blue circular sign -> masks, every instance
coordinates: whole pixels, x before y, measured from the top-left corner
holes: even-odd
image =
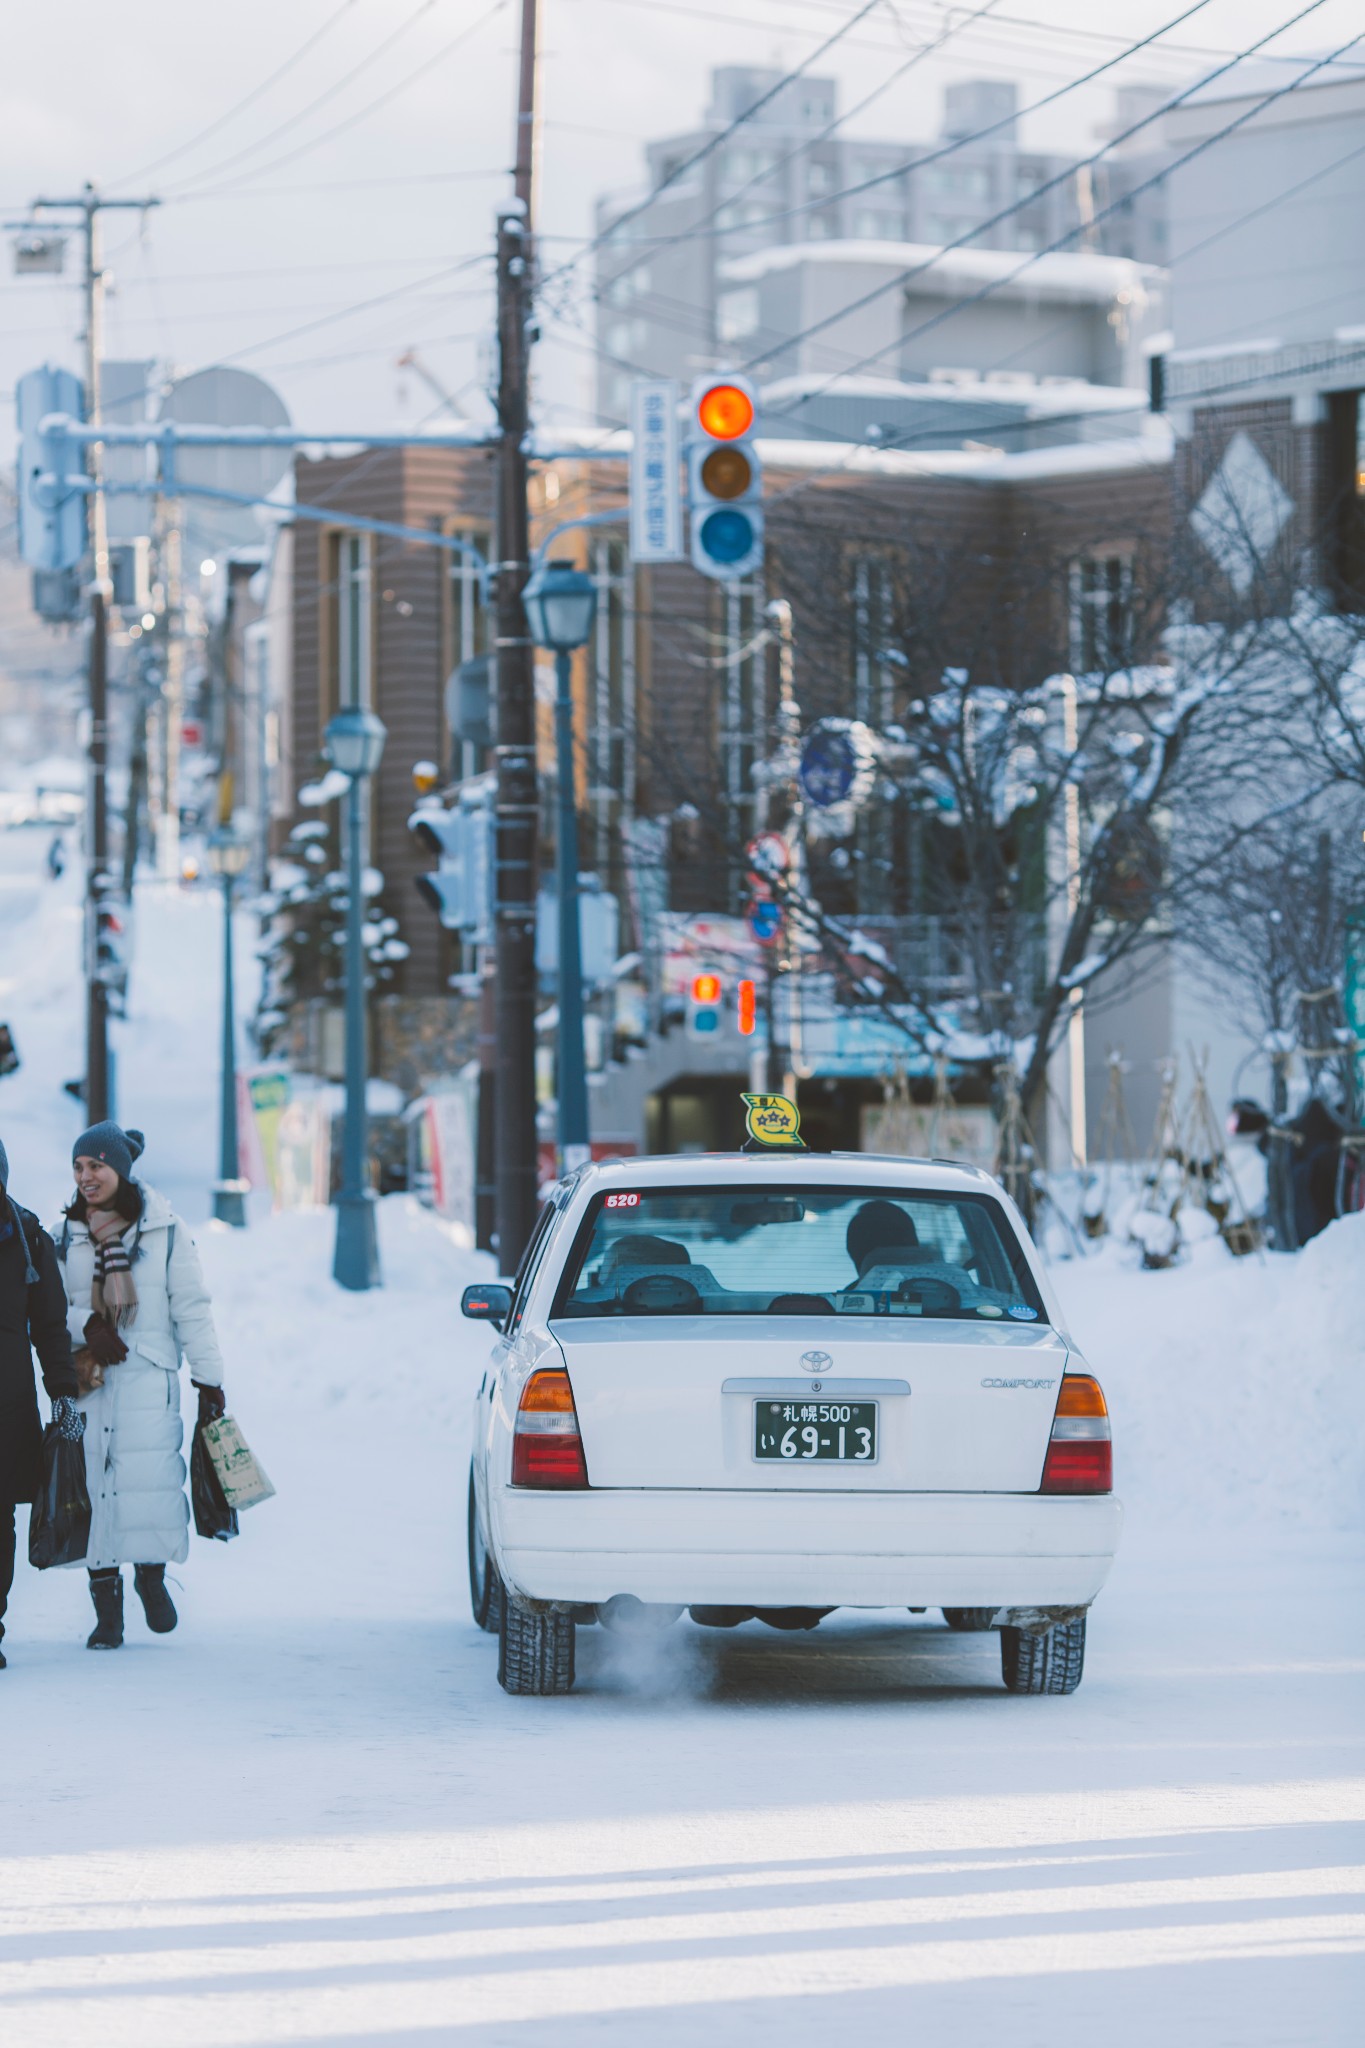
[[[801,783],[808,800],[818,808],[829,808],[846,800],[852,791],[858,770],[858,761],[852,741],[844,731],[817,728],[806,740],[802,752],[799,773]]]
[[[741,561],[751,550],[754,544],[754,526],[748,515],[734,507],[713,511],[703,520],[700,531],[700,543],[706,554],[715,562],[728,565]]]
[[[755,937],[761,944],[772,944],[778,937],[782,921],[782,910],[779,904],[769,899],[751,903],[748,915],[750,926]]]

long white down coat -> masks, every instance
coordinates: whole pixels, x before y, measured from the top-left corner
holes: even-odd
[[[125,1237],[138,1296],[137,1317],[121,1332],[129,1357],[106,1371],[105,1381],[78,1403],[87,1420],[84,1443],[92,1516],[90,1543],[82,1567],[182,1562],[188,1554],[189,1512],[185,1489],[179,1370],[183,1352],[195,1381],[222,1384],[222,1362],[200,1260],[188,1227],[158,1191],[142,1183],[144,1215]],[[62,1220],[52,1234],[60,1249],[66,1231],[64,1274],[73,1347],[84,1344],[84,1326],[91,1312],[94,1250],[85,1225]]]

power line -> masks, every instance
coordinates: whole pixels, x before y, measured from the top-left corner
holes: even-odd
[[[504,165],[490,168],[399,174],[373,178],[331,179],[276,186],[228,185],[179,194],[163,201],[163,205],[179,206],[230,195],[234,200],[359,190],[401,185],[449,183],[504,178],[507,172]]]
[[[1310,0],[1308,5],[1222,66],[1186,88],[1105,142],[1099,149],[1044,184],[1025,199],[1016,200],[962,236],[940,248],[928,261],[910,266],[853,301],[783,341],[782,350],[790,350],[932,269],[943,257],[964,248],[1038,198],[1073,177],[1078,169],[1091,167],[1118,146],[1195,95],[1286,30],[1319,9],[1326,0]],[[1047,254],[1054,253],[1147,190],[1164,181],[1173,170],[1209,145],[1208,141],[1195,150],[1177,158],[1091,218],[1073,228],[1042,249],[1029,253],[1014,271],[956,304],[953,312],[976,302],[1008,283]],[[1294,80],[1264,96],[1255,112],[1290,92],[1361,39],[1359,32],[1338,50],[1314,63]],[[888,351],[882,349],[862,359],[862,363],[876,361]],[[750,360],[746,369],[765,359],[763,354]],[[913,332],[925,332],[936,320]],[[901,342],[913,337],[903,334]]]
[[[1330,64],[1361,40],[1362,32],[1358,32],[1337,50],[1318,60],[1302,73],[1300,77],[1262,97],[1255,105],[1178,157],[1162,176],[1199,156],[1216,143],[1243,126],[1268,106],[1298,89],[1308,77]],[[990,295],[1004,283],[1011,282],[1043,254],[1051,253],[1061,246],[1061,242],[1052,245],[1052,249],[1035,252],[1016,268],[1009,277],[994,281],[979,291],[958,302],[944,313],[933,318],[899,339],[898,346],[939,325],[954,314]],[[803,394],[803,401],[820,395],[839,382],[842,376],[853,374],[879,359],[889,351],[883,349],[871,353],[863,358],[849,370],[837,373],[812,392]],[[781,496],[787,497],[817,481],[817,477],[810,477]],[[1241,380],[1236,384],[1228,387],[1229,391],[1244,388],[1246,384],[1263,380],[1253,378]],[[842,468],[847,468],[847,462],[831,466],[823,475],[836,474]],[[1124,203],[1120,201],[1096,216],[1097,220]],[[893,440],[879,445],[881,451],[895,447],[897,442]],[[1255,217],[1264,211],[1263,207],[1254,210],[1247,218]],[[1071,239],[1077,230],[1063,239]],[[1185,256],[1192,255],[1196,251],[1190,250]],[[1351,152],[1352,156],[1363,152]]]
[[[966,136],[950,139],[936,149],[900,163],[893,168],[864,179],[833,194],[814,197],[750,225],[759,229],[855,198],[879,186],[890,183],[938,163],[962,150],[1010,127],[1086,85],[1156,41],[1210,4],[1210,0],[1198,0],[1162,27],[1104,60],[1081,76],[1066,83],[1026,106]],[[729,197],[691,228],[670,236],[654,238],[636,261],[647,261],[658,249],[694,239],[706,231],[732,201]],[[973,231],[977,234],[1023,205],[1032,205],[1041,194],[1071,176],[1079,165],[1074,163],[1067,170]],[[628,265],[625,270],[612,276],[627,275],[636,265]],[[596,291],[589,295],[597,299],[601,295]],[[1324,4],[1324,0],[1314,0],[1315,5]],[[734,230],[720,229],[722,235]]]
[[[646,198],[619,215],[593,236],[577,254],[542,281],[542,287],[567,270],[573,268],[587,255],[654,203],[658,196],[708,157],[742,126],[751,120],[784,90],[807,72],[811,66],[847,35],[849,31],[881,4],[881,0],[866,0],[857,12],[830,35],[798,65],[781,75],[775,83],[692,155],[673,167]]]
[[[961,22],[950,22],[935,40],[919,47],[870,92],[815,134],[805,139],[765,171],[758,171],[722,199],[702,220],[683,233],[667,238],[651,238],[649,251],[644,250],[623,269],[613,272],[613,282],[630,274],[658,248],[679,241],[697,239],[730,208],[757,185],[767,182],[811,147],[828,139],[952,38],[990,13],[1000,0],[989,0]],[[791,211],[803,211],[836,203],[844,195],[838,194],[809,200],[806,207]],[[749,226],[768,226],[769,219]],[[1207,5],[1209,0],[1198,0],[1198,6]]]
[[[261,98],[321,42],[358,0],[343,0],[341,4],[301,46],[272,73],[207,127],[165,154],[116,180],[116,185],[124,185],[161,168],[204,142]]]
[[[508,4],[508,0],[493,0],[493,4],[442,47],[426,58],[410,72],[372,100],[319,135],[301,144],[265,165],[256,167],[248,176],[267,175],[324,145],[354,127],[404,92],[467,42]],[[218,190],[231,192],[232,185]],[[200,196],[193,192],[186,196]]]
[[[438,4],[441,0],[420,0],[420,4],[375,48],[331,86],[274,129],[206,170],[194,173],[189,181],[191,185],[206,177],[213,177],[267,147],[333,99],[358,77],[367,71]]]

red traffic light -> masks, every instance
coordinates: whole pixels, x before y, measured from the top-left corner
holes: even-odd
[[[721,998],[721,982],[719,976],[711,973],[702,973],[693,978],[691,992],[693,1002],[700,1005],[710,1005],[718,1003]]]
[[[756,1026],[756,983],[750,979],[741,979],[738,984],[737,996],[738,1000],[738,1028],[741,1035],[749,1036],[754,1034]]]
[[[720,383],[706,389],[697,401],[696,414],[698,422],[704,433],[716,440],[732,441],[746,434],[753,425],[755,414],[754,403],[748,392],[736,384]]]

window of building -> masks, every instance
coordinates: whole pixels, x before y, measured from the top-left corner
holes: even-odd
[[[854,559],[852,585],[854,644],[854,717],[878,728],[893,720],[896,668],[884,658],[894,643],[894,596],[891,565],[882,555],[863,554]]]
[[[822,197],[833,189],[834,181],[834,166],[823,160],[816,159],[808,162],[806,169],[806,189],[809,197]]]
[[[591,670],[588,683],[587,777],[588,795],[595,828],[595,865],[615,883],[620,820],[633,810],[636,784],[636,686],[634,651],[633,571],[625,544],[617,539],[595,539],[590,564],[597,595]]]
[[[336,542],[337,652],[335,700],[339,708],[372,708],[371,585],[371,535],[343,533]]]
[[[717,215],[717,225],[723,231],[741,230],[766,223],[770,217],[770,205],[760,201],[724,206]]]
[[[758,331],[760,314],[760,298],[757,288],[748,287],[721,293],[718,302],[718,335],[721,342],[733,342],[745,339]]]
[[[647,324],[644,320],[614,321],[607,332],[607,350],[610,355],[623,361],[630,367],[647,343]]]
[[[983,166],[958,167],[936,167],[925,173],[929,190],[975,199],[987,199],[990,194],[990,174]]]
[[[1070,564],[1070,665],[1075,672],[1108,674],[1128,666],[1132,658],[1133,569],[1131,552],[1125,549],[1086,554]]]
[[[477,562],[468,555],[451,554],[448,581],[448,611],[447,674],[466,662],[489,654],[492,642],[492,621]],[[451,736],[451,774],[458,780],[480,773],[484,765],[481,750],[474,744]],[[492,557],[492,531],[482,527],[459,528],[459,537],[478,549],[485,561]]]
[[[853,214],[851,226],[853,236],[858,239],[875,240],[901,240],[905,231],[901,214],[884,211],[861,210]]]
[[[1350,391],[1327,394],[1327,493],[1328,574],[1337,610],[1348,614],[1365,613],[1365,392]]]
[[[724,189],[732,190],[755,179],[766,178],[776,168],[777,160],[772,152],[752,149],[732,149],[725,154],[721,171],[721,182]]]

